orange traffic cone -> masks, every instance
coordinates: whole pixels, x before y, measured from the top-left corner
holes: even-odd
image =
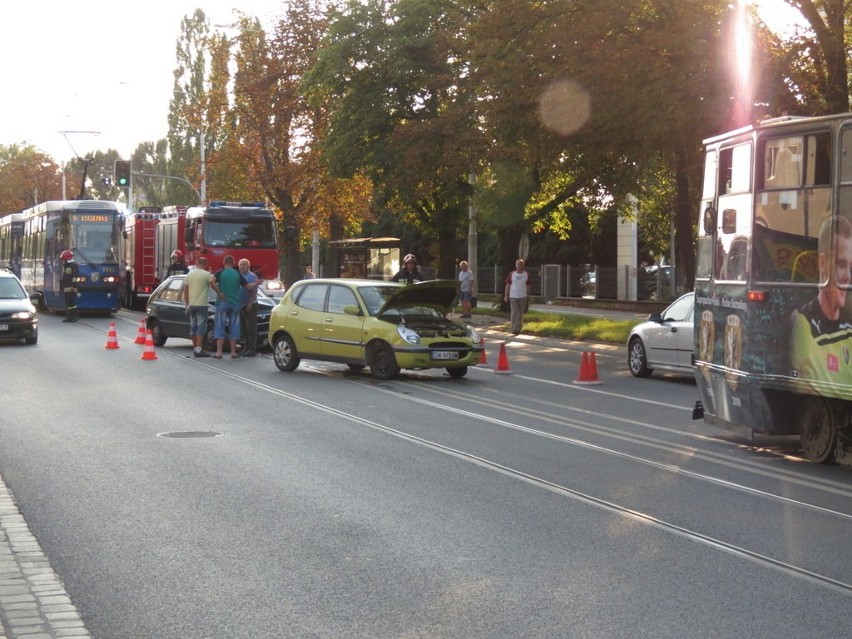
[[[134,343],[144,345],[146,342],[146,328],[145,319],[140,319],[140,325],[138,329],[136,338]]]
[[[105,346],[106,349],[116,349],[120,348],[117,340],[117,336],[116,327],[114,322],[110,322],[108,334],[107,342]]]
[[[484,367],[489,366],[487,359],[486,351],[485,346],[485,341],[483,338],[481,341],[482,350],[480,354],[480,358],[478,364],[480,366]]]
[[[594,352],[582,352],[581,365],[578,379],[573,382],[577,384],[598,384],[602,383],[598,376],[596,361],[596,356]]]
[[[506,345],[503,341],[500,346],[498,361],[497,366],[494,371],[494,373],[499,374],[512,374],[513,372],[509,365],[509,364],[506,352]]]
[[[145,360],[156,360],[157,358],[156,352],[154,346],[152,334],[149,329],[146,334],[146,339],[143,353],[140,359]]]

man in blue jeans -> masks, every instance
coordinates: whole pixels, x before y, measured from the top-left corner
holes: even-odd
[[[240,357],[235,347],[240,336],[240,294],[243,287],[256,286],[256,284],[249,284],[245,277],[234,266],[234,257],[229,255],[223,259],[223,269],[217,272],[214,276],[219,289],[219,298],[217,304],[214,332],[217,348],[213,357],[220,360],[222,356],[226,327],[228,328],[231,357],[233,359]]]

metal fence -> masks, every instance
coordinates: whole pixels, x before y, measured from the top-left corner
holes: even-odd
[[[539,297],[545,301],[551,301],[561,298],[628,299],[629,267],[613,267],[545,265],[539,267],[530,267],[526,269],[532,276],[532,295]],[[637,269],[637,300],[659,300],[674,299],[672,282],[676,271],[671,267],[653,267],[649,269],[641,268]],[[482,294],[502,294],[507,273],[502,271],[498,265],[477,267],[477,291]],[[621,285],[625,290],[619,291],[619,270],[622,271]]]
[[[532,276],[532,295],[540,298],[544,301],[552,301],[561,298],[615,299],[629,299],[628,290],[619,291],[619,269],[624,273],[621,279],[623,289],[627,286],[629,271],[628,267],[601,267],[586,265],[576,266],[551,264],[526,269]],[[672,284],[676,272],[671,266],[655,267],[637,269],[637,300],[669,300],[675,297]],[[476,268],[477,293],[503,295],[505,278],[509,274],[496,265]],[[436,269],[429,267],[419,267],[424,279],[436,279]],[[319,276],[328,277],[321,264]]]

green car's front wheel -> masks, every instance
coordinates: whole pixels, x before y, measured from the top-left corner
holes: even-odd
[[[370,363],[371,373],[377,379],[382,380],[386,380],[394,378],[399,374],[400,369],[392,349],[386,344],[381,344],[374,347]]]

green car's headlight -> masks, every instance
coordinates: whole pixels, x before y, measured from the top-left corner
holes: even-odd
[[[469,337],[474,344],[481,343],[481,338],[477,331],[471,326],[467,326],[467,332]]]
[[[397,326],[397,331],[401,338],[405,341],[411,344],[420,344],[420,338],[419,334],[408,328],[404,326],[401,325]]]

